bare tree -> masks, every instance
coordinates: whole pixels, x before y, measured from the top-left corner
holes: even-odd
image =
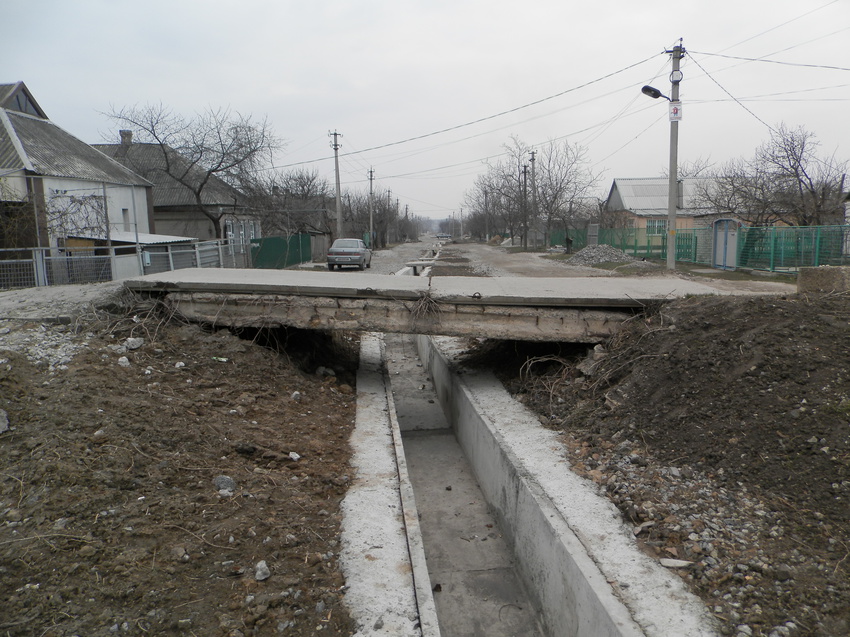
[[[326,233],[331,231],[331,222],[328,210],[328,203],[333,197],[328,182],[319,176],[318,171],[301,168],[289,172],[281,173],[266,171],[247,176],[242,180],[240,188],[252,210],[261,220],[265,236],[278,235],[287,236],[302,232],[315,232]]]
[[[547,240],[556,224],[562,224],[566,233],[571,226],[575,227],[577,218],[585,219],[587,215],[585,201],[590,190],[598,184],[599,176],[592,173],[588,165],[586,148],[563,141],[551,141],[540,151],[536,171],[536,182],[538,207],[543,223]]]
[[[818,143],[814,134],[801,127],[791,130],[782,125],[771,136],[771,140],[756,151],[756,160],[762,165],[765,172],[774,176],[777,182],[776,195],[784,211],[782,221],[800,226],[819,225],[834,223],[843,216],[844,187],[847,162],[838,162],[834,156],[823,158],[817,156]]]
[[[781,219],[783,212],[781,205],[775,194],[775,185],[771,176],[760,169],[757,163],[751,160],[734,159],[722,166],[720,170],[712,173],[711,179],[701,180],[696,183],[696,199],[699,206],[723,214],[742,219],[755,226],[770,225]]]
[[[81,195],[69,195],[65,193],[57,193],[50,196],[46,203],[47,226],[51,235],[65,238],[69,237],[108,238],[109,234],[109,225],[103,197],[95,194]]]
[[[679,164],[677,168],[677,177],[680,179],[699,178],[708,176],[712,171],[714,164],[708,159],[700,157],[692,161],[686,161]],[[665,178],[669,177],[669,170],[665,167],[661,172],[661,176]]]
[[[254,174],[270,162],[272,153],[281,146],[266,119],[256,121],[250,116],[244,116],[229,109],[210,109],[191,118],[183,117],[160,104],[154,105],[127,107],[114,111],[108,115],[123,128],[130,128],[138,141],[157,145],[161,154],[163,170],[172,178],[191,192],[197,207],[213,224],[217,238],[221,238],[222,228],[221,219],[225,214],[220,206],[210,206],[203,196],[213,178],[219,178],[234,188],[245,182],[247,175]]]
[[[478,193],[468,195],[469,210],[474,213],[482,213],[481,207],[486,197],[488,218],[501,233],[508,233],[513,241],[518,234],[524,239],[527,233],[529,208],[527,200],[528,191],[523,182],[523,164],[528,161],[529,147],[516,137],[511,137],[511,143],[504,145],[505,151],[504,158],[495,163],[488,164],[486,173],[477,178],[474,188]]]
[[[525,246],[529,226],[534,224],[538,214],[547,240],[556,225],[562,225],[566,229],[589,216],[586,203],[589,191],[598,183],[598,177],[589,169],[585,148],[565,141],[551,141],[536,153],[534,179],[522,168],[530,159],[530,147],[513,136],[510,143],[504,146],[506,153],[499,162],[488,165],[486,173],[478,177],[472,190],[465,194],[465,203],[470,213],[470,230],[478,236],[507,232],[514,238],[520,232]],[[532,210],[529,199],[537,202],[536,210]]]
[[[801,127],[792,130],[781,124],[777,130],[772,132],[769,140],[757,149],[753,158],[748,160],[733,160],[711,174],[711,179],[705,182],[698,193],[703,205],[720,213],[735,215],[755,225],[767,225],[779,222],[794,226],[805,226],[841,223],[843,219],[845,178],[848,161],[838,161],[835,156],[821,157],[816,153],[819,146],[814,134]]]

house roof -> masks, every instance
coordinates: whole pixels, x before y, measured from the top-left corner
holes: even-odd
[[[41,116],[31,115],[7,108],[0,108],[0,171],[5,173],[23,170],[36,175],[80,179],[90,181],[129,185],[150,186],[149,182],[120,164]],[[7,91],[6,102],[10,99]]]
[[[113,158],[153,183],[153,204],[155,208],[172,207],[193,207],[197,205],[193,192],[166,172],[165,158],[160,144],[125,142],[117,144],[94,144],[95,148]],[[242,197],[241,193],[218,177],[213,175],[202,191],[201,198],[204,205],[233,207],[237,203],[241,203]],[[166,146],[171,163],[181,169],[189,167],[188,160],[173,149]]]
[[[119,243],[136,244],[138,239],[139,245],[152,245],[194,242],[198,240],[196,237],[189,237],[170,235],[154,234],[148,233],[118,230],[111,230],[109,236],[110,241],[114,243]],[[107,240],[104,234],[97,232],[90,232],[86,233],[78,233],[73,236],[81,238],[88,239]]]
[[[43,119],[48,119],[46,114],[36,101],[23,82],[18,82],[11,84],[0,84],[0,108],[17,111],[39,117]]]
[[[608,211],[626,210],[638,216],[662,216],[668,213],[669,182],[668,178],[615,178],[613,182],[606,204]],[[679,196],[677,206],[677,214],[694,216],[707,212],[698,205],[696,198],[698,187],[704,180],[693,178],[679,179]]]

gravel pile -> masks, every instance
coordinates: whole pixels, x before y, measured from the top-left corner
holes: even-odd
[[[23,353],[35,366],[45,366],[51,371],[67,369],[67,365],[76,353],[89,347],[88,339],[93,336],[87,333],[84,340],[77,339],[73,328],[63,325],[51,325],[41,324],[36,326],[18,321],[0,321],[0,350],[9,350]]]
[[[568,260],[568,265],[587,266],[592,266],[604,263],[619,263],[632,262],[638,260],[621,250],[608,245],[600,244],[598,245],[589,245],[579,251]]]

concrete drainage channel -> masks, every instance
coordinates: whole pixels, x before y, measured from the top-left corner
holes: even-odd
[[[571,472],[555,433],[542,427],[534,415],[509,397],[492,373],[458,369],[459,341],[450,338],[370,334],[362,336],[356,427],[353,436],[355,478],[343,505],[343,545],[341,557],[347,584],[346,602],[358,626],[358,635],[437,636],[665,637],[718,635],[714,622],[702,602],[687,591],[680,579],[639,550],[615,507],[589,483]]]

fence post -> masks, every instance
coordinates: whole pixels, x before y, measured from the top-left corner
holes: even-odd
[[[201,258],[199,246],[199,242],[194,242],[194,249],[195,267],[200,268],[201,266]]]
[[[821,226],[816,226],[815,240],[814,257],[814,261],[813,265],[816,267],[820,265],[819,261],[821,230]]]
[[[46,286],[50,284],[46,275],[46,270],[45,249],[33,249],[32,252],[33,257],[34,275],[36,286]]]
[[[166,247],[167,247],[167,252],[169,264],[169,269],[170,271],[174,271],[174,265],[172,253],[172,247],[169,243]]]
[[[776,237],[775,227],[769,228],[770,240],[770,262],[769,271],[773,272],[775,268],[775,259]]]

